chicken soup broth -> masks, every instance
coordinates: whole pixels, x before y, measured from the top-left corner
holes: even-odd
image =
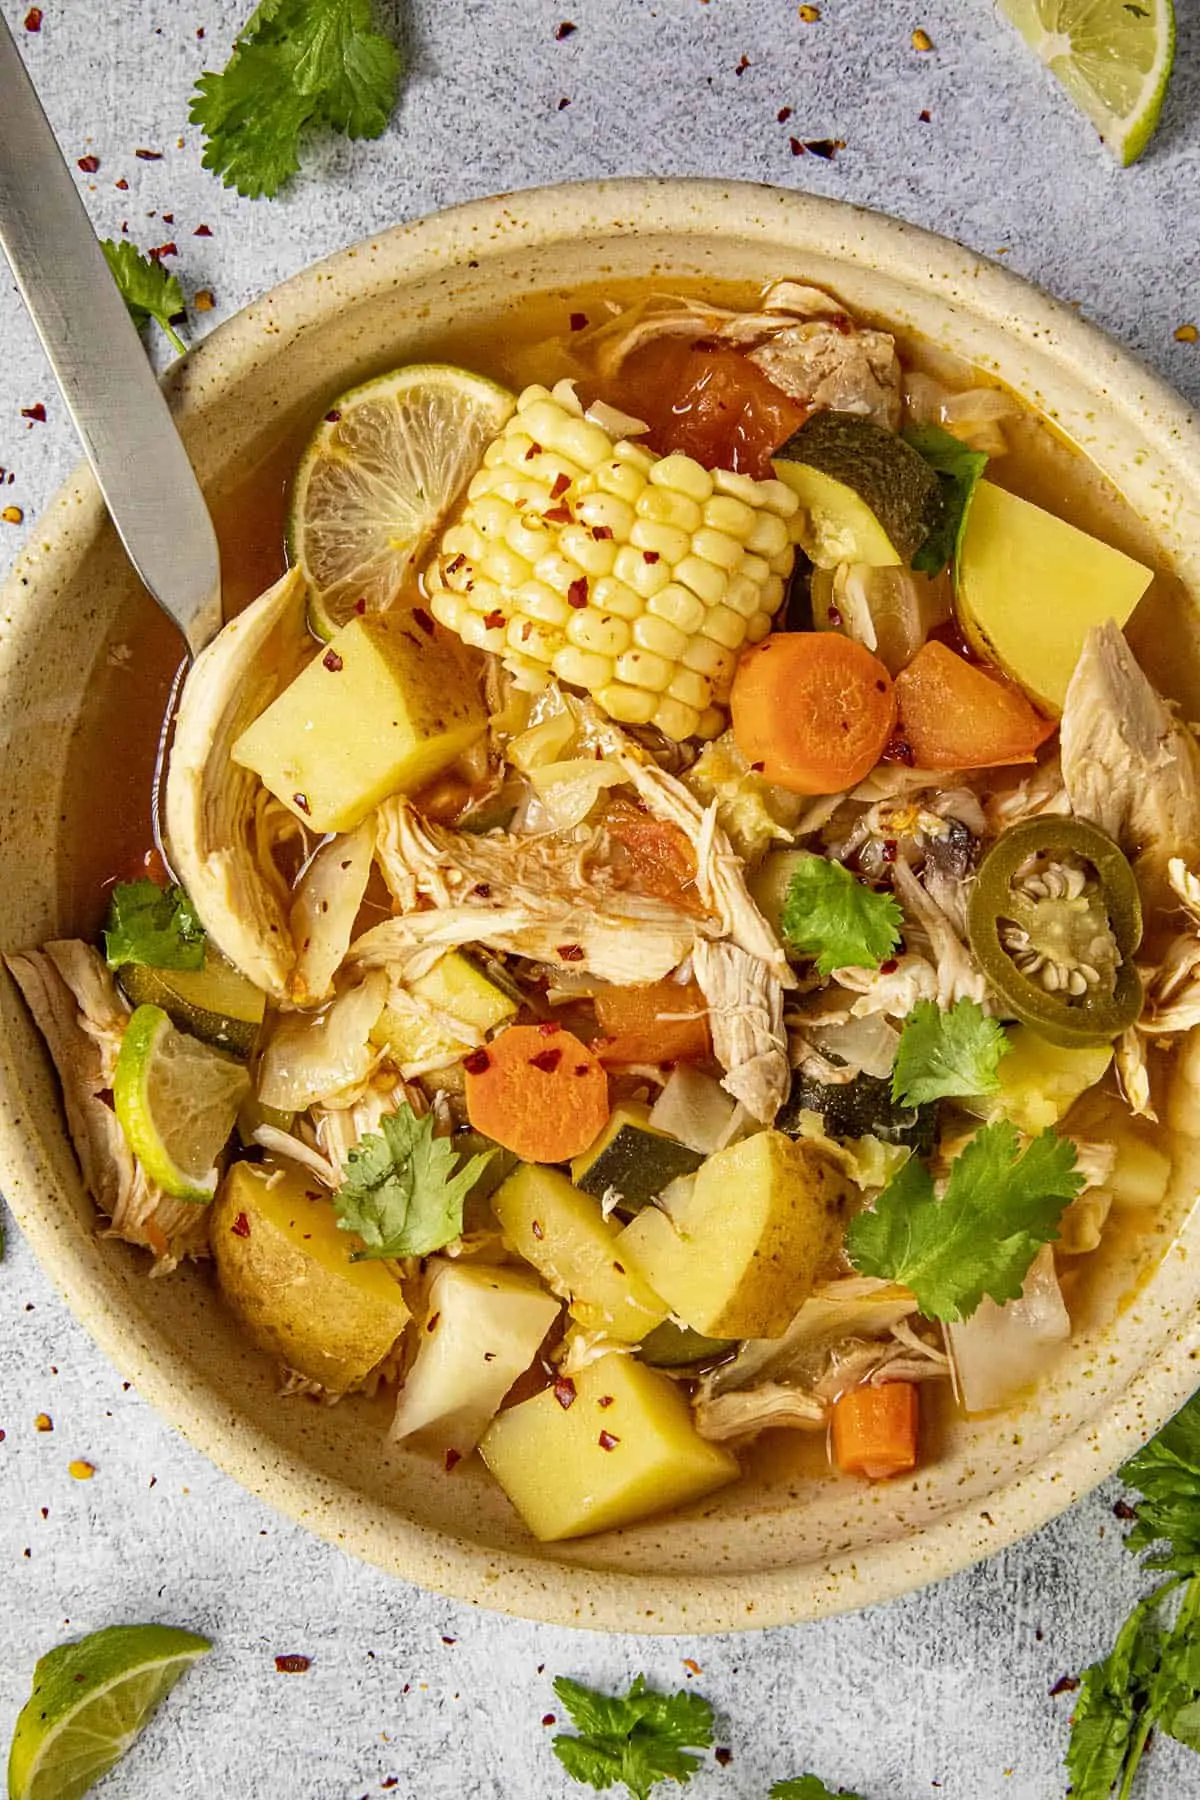
[[[763,292],[631,284],[530,298],[412,368],[388,370],[267,443],[243,484],[214,496],[229,628],[188,673],[155,811],[154,770],[178,667],[178,638],[144,596],[130,597],[93,682],[73,746],[60,880],[73,939],[9,959],[72,1092],[81,1163],[100,1209],[160,1270],[211,1257],[223,1303],[303,1391],[394,1394],[393,1434],[456,1467],[478,1450],[532,1532],[548,1541],[614,1528],[756,1472],[785,1479],[826,1464],[847,1479],[886,1482],[934,1460],[953,1418],[1020,1406],[1072,1339],[1131,1301],[1191,1190],[1200,991],[1200,756],[1188,720],[1200,710],[1192,605],[1116,492],[1051,423],[966,366],[794,279]]]

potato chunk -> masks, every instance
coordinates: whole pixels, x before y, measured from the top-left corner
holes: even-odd
[[[269,790],[312,829],[321,832],[350,832],[388,795],[419,790],[442,771],[485,731],[487,720],[468,652],[448,633],[423,631],[410,612],[398,611],[352,619],[234,743],[233,761],[255,771]]]
[[[435,1259],[425,1329],[419,1333],[418,1352],[398,1399],[391,1435],[399,1440],[420,1432],[435,1442],[439,1451],[469,1456],[515,1380],[529,1368],[561,1307],[534,1279],[515,1270]]]
[[[398,1283],[379,1262],[350,1260],[359,1240],[339,1229],[331,1202],[301,1170],[275,1170],[239,1161],[228,1172],[213,1207],[211,1241],[222,1293],[258,1345],[332,1392],[342,1392],[360,1382],[392,1349],[411,1316]]]
[[[628,1525],[646,1516],[693,1502],[737,1478],[740,1466],[729,1452],[698,1436],[687,1403],[676,1382],[627,1355],[612,1353],[534,1397],[498,1415],[479,1445],[485,1462],[533,1534],[542,1541],[555,1541]]]
[[[793,1141],[778,1131],[763,1131],[709,1157],[690,1185],[682,1181],[673,1192],[671,1215],[647,1207],[620,1235],[616,1251],[622,1261],[635,1261],[678,1318],[703,1335],[718,1338],[766,1338],[781,1335],[810,1292],[854,1192],[850,1184],[814,1143]]]
[[[622,1236],[617,1226],[604,1218],[599,1201],[577,1190],[565,1176],[551,1167],[524,1164],[501,1185],[491,1202],[508,1248],[535,1267],[554,1291],[570,1299],[572,1314],[585,1328],[604,1331],[609,1337],[634,1343],[663,1321],[669,1310],[645,1279],[636,1261],[620,1252]]]

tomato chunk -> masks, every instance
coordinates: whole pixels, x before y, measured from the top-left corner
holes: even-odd
[[[631,801],[617,799],[610,804],[604,817],[605,828],[617,847],[616,864],[635,891],[667,902],[689,912],[700,914],[704,911],[695,889],[696,865],[694,850],[682,829],[669,821],[659,820]]]
[[[1036,750],[1055,730],[1054,722],[1041,717],[1021,691],[960,657],[940,641],[930,639],[895,680],[898,709],[898,735],[918,767],[932,769],[982,768],[1034,761]]]
[[[796,431],[808,415],[807,408],[790,398],[740,351],[664,337],[635,352],[625,364],[619,385],[619,404],[650,424],[649,446],[660,454],[684,453],[708,468],[725,468],[759,479],[771,478],[770,455]]]
[[[697,984],[667,980],[646,986],[605,988],[595,995],[595,1009],[603,1036],[592,1047],[604,1066],[705,1061],[711,1050],[706,1001]]]

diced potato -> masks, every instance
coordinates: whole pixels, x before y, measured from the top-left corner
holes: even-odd
[[[1112,1045],[1063,1047],[1052,1044],[1030,1028],[1019,1024],[1007,1028],[1009,1048],[998,1065],[999,1089],[972,1104],[971,1110],[988,1119],[1000,1117],[1010,1120],[1022,1132],[1032,1137],[1061,1120],[1081,1095],[1103,1078],[1112,1060]]]
[[[410,983],[409,991],[417,1004],[408,1004],[404,994],[397,994],[385,1008],[372,1034],[372,1041],[386,1046],[399,1066],[432,1065],[461,1058],[485,1034],[516,1014],[518,1006],[464,956],[452,951],[423,976]],[[455,1030],[456,1020],[471,1028],[467,1034]],[[431,1016],[429,1009],[435,1009],[438,1017]]]
[[[453,637],[439,629],[431,636],[404,610],[354,618],[234,743],[233,760],[255,771],[273,794],[316,832],[349,832],[390,794],[418,791],[451,763],[486,730],[486,714],[467,652]]]
[[[1111,618],[1122,627],[1151,582],[1152,572],[1117,550],[1055,516],[986,481],[979,482],[972,500],[956,567],[956,605],[965,634],[982,657],[1003,669],[1046,711],[1059,715],[1087,631]]]
[[[493,1197],[492,1206],[508,1247],[536,1268],[553,1291],[570,1300],[572,1315],[588,1329],[599,1330],[620,1341],[637,1342],[666,1318],[668,1308],[646,1280],[636,1260],[621,1249],[623,1235],[615,1224],[604,1218],[599,1201],[578,1191],[562,1173],[546,1166],[524,1165],[508,1178]]]
[[[625,1354],[609,1354],[553,1388],[499,1414],[479,1445],[485,1462],[533,1534],[542,1541],[557,1541],[628,1525],[651,1514],[689,1504],[737,1478],[740,1469],[734,1456],[696,1433],[686,1399],[674,1381]]]
[[[437,1449],[463,1458],[471,1453],[515,1380],[529,1368],[561,1307],[534,1278],[509,1269],[436,1259],[424,1329],[420,1332],[417,1356],[400,1393],[392,1427],[392,1438],[401,1439],[420,1433],[436,1441]]]
[[[1160,1205],[1166,1193],[1172,1166],[1170,1157],[1159,1145],[1151,1141],[1134,1127],[1115,1129],[1113,1136],[1117,1153],[1113,1169],[1106,1183],[1116,1205],[1134,1208],[1152,1208]]]
[[[812,1141],[793,1141],[778,1131],[764,1131],[709,1157],[691,1183],[681,1182],[673,1189],[670,1216],[654,1207],[643,1210],[621,1234],[617,1249],[622,1263],[636,1262],[679,1319],[705,1336],[720,1338],[767,1338],[781,1335],[811,1291],[818,1269],[829,1253],[833,1232],[843,1220],[855,1189],[829,1158]]]
[[[222,1294],[259,1346],[334,1393],[356,1386],[391,1351],[411,1317],[399,1284],[379,1262],[350,1260],[360,1241],[339,1229],[331,1202],[302,1171],[237,1162],[228,1172],[213,1207],[211,1242]]]

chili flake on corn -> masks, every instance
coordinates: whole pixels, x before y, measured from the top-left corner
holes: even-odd
[[[560,382],[553,392],[535,385],[521,393],[516,413],[486,452],[459,520],[447,529],[425,578],[431,612],[470,645],[496,653],[524,685],[541,686],[550,675],[588,692],[611,717],[622,723],[656,725],[668,738],[715,737],[726,727],[726,707],[739,652],[767,636],[792,569],[798,499],[784,483],[706,468],[683,454],[659,457],[633,441],[615,438],[584,411],[570,383]]]

